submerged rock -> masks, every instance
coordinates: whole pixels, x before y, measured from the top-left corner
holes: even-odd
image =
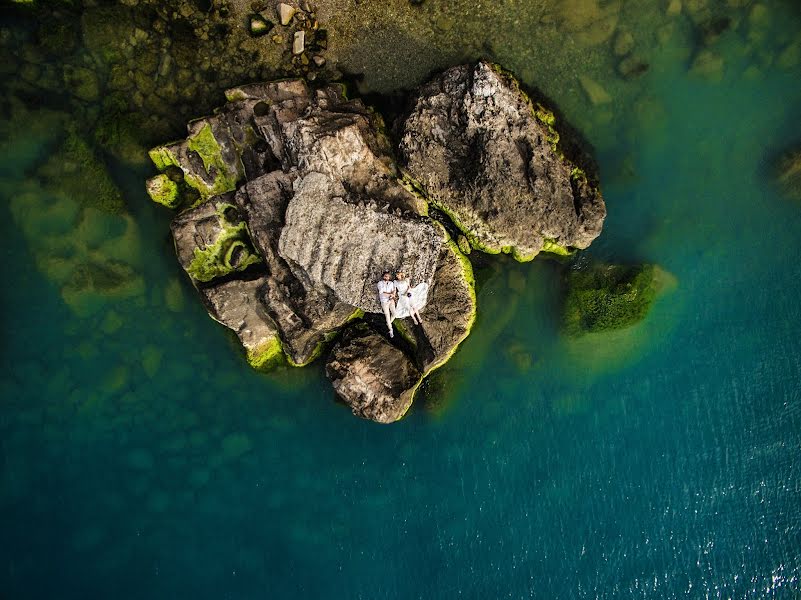
[[[409,116],[402,125],[400,151],[402,165],[428,194],[432,203],[447,213],[476,249],[491,253],[506,252],[523,261],[530,260],[543,250],[586,248],[600,233],[606,212],[600,192],[588,179],[583,169],[569,161],[561,151],[553,114],[541,105],[534,106],[512,77],[490,63],[480,62],[474,66],[455,66],[423,86]]]
[[[786,152],[776,163],[775,168],[776,180],[782,192],[787,196],[801,201],[801,148]]]
[[[403,352],[364,325],[359,325],[349,330],[333,349],[326,365],[326,372],[337,394],[351,409],[355,415],[382,423],[394,422],[403,417],[412,403],[414,394],[422,379],[421,374]]]
[[[634,265],[621,265],[598,263],[587,265],[580,264],[568,270],[565,281],[566,291],[563,309],[563,326],[566,334],[573,336],[629,327],[644,318],[667,278],[665,272],[658,267],[650,264]]]

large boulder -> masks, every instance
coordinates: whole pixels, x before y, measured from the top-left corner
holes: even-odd
[[[246,351],[248,362],[257,369],[267,369],[280,362],[283,356],[281,344],[275,324],[266,312],[260,296],[260,291],[266,282],[266,276],[249,279],[234,279],[199,288],[211,316],[236,334]]]
[[[415,215],[403,216],[379,210],[373,197],[349,192],[343,185],[319,173],[310,173],[297,182],[294,195],[288,206],[279,244],[279,251],[301,281],[309,282],[307,286],[323,286],[331,291],[342,301],[368,312],[380,312],[381,308],[377,298],[376,283],[383,271],[404,268],[416,283],[432,284],[441,247],[445,240],[445,232],[428,220]]]
[[[260,291],[260,298],[265,310],[273,320],[283,342],[283,347],[290,363],[297,366],[308,364],[320,354],[326,342],[331,339],[342,325],[359,315],[358,309],[339,300],[330,289],[298,279],[278,252],[278,244],[285,217],[286,208],[293,194],[293,182],[297,174],[276,171],[248,182],[237,191],[234,200],[248,222],[255,246],[262,257],[269,275]]]
[[[533,105],[514,78],[495,65],[483,62],[451,68],[421,87],[410,113],[401,126],[400,157],[402,167],[424,188],[432,204],[443,210],[464,233],[474,248],[491,253],[509,252],[519,260],[530,260],[541,251],[565,253],[574,248],[585,248],[600,234],[606,211],[599,189],[591,182],[583,169],[566,158],[560,146],[553,113],[539,105]]]
[[[194,282],[203,283],[243,270],[262,261],[261,257],[255,250],[250,238],[247,225],[233,201],[233,193],[215,197],[215,198],[178,216],[173,222],[171,227],[177,255],[180,263]]]
[[[418,326],[412,326],[407,318],[403,328],[412,334],[416,357],[424,372],[428,373],[446,362],[456,350],[458,346],[468,335],[474,323],[476,314],[476,300],[472,267],[470,261],[459,250],[454,241],[446,240],[439,248],[437,266],[425,309],[421,312],[422,324]]]
[[[326,372],[337,394],[357,416],[382,423],[391,423],[403,417],[411,406],[415,392],[422,380],[422,375],[412,362],[402,351],[391,344],[384,338],[362,324],[348,330],[332,351],[326,365]]]

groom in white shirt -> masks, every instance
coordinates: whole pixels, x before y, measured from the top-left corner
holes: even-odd
[[[395,317],[395,298],[396,294],[395,285],[391,279],[391,275],[389,271],[384,271],[382,275],[382,280],[378,282],[377,286],[379,295],[379,300],[386,319],[390,338],[393,338],[394,334],[392,324]]]

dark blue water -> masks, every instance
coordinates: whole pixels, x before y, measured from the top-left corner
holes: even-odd
[[[568,114],[597,147],[609,212],[605,232],[588,253],[606,260],[657,262],[674,279],[644,322],[629,330],[568,341],[558,335],[558,265],[540,260],[521,266],[500,258],[482,277],[477,327],[442,373],[448,392],[435,411],[417,407],[396,426],[380,426],[358,420],[335,401],[319,365],[265,376],[251,372],[228,333],[209,319],[175,262],[167,235],[169,214],[146,201],[139,173],[120,171],[132,217],[85,217],[74,230],[62,231],[57,216],[71,212],[68,199],[50,199],[24,176],[22,165],[42,142],[23,136],[13,141],[20,167],[3,171],[2,377],[0,394],[0,598],[29,598],[798,598],[801,592],[801,205],[779,196],[770,183],[768,159],[801,135],[801,70],[764,67],[754,79],[743,75],[751,60],[728,47],[726,75],[717,83],[692,78],[672,59],[654,64],[631,116],[602,125]],[[67,253],[72,261],[126,259],[142,282],[113,296],[63,294],[70,269],[52,258]]]

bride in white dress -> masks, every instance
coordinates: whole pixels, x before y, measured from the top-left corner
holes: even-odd
[[[428,288],[428,284],[424,282],[412,288],[404,273],[400,271],[396,273],[395,288],[398,298],[395,315],[397,319],[411,316],[415,324],[420,324],[422,320],[418,311],[424,307],[427,301]]]

